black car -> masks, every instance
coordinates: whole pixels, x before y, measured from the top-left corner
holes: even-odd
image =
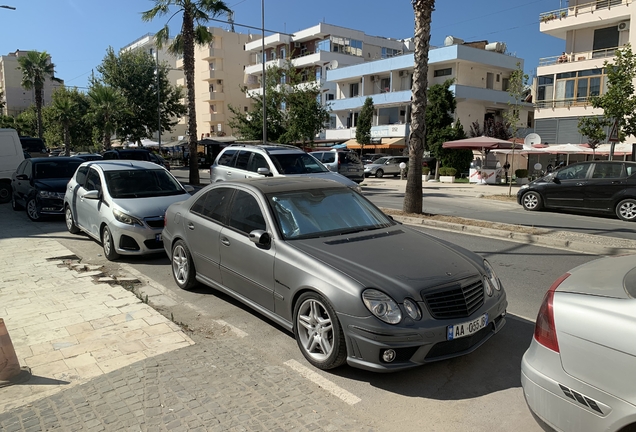
[[[12,176],[12,208],[17,211],[26,208],[26,212],[29,218],[34,221],[40,220],[43,215],[53,215],[64,214],[63,205],[66,186],[78,167],[86,161],[76,157],[58,157],[54,158],[44,157],[24,159]]]
[[[170,165],[161,157],[146,149],[115,149],[104,152],[102,155],[105,160],[117,159],[132,160],[147,161],[155,163],[169,170],[170,170]]]
[[[569,165],[521,187],[517,194],[517,202],[529,211],[541,210],[543,208],[614,214],[624,221],[636,221],[636,162],[616,161],[589,161]]]
[[[91,161],[102,160],[103,158],[104,157],[100,154],[96,154],[85,153],[81,154],[77,154],[72,156],[75,157],[80,158],[86,161]]]

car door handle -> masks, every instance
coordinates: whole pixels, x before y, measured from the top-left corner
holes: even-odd
[[[223,237],[222,239],[221,237],[221,243],[226,246],[230,246],[230,242],[228,238],[227,237]]]
[[[587,184],[587,182],[578,182],[577,181],[576,186],[582,186]]]
[[[621,181],[612,181],[611,184],[621,184]]]
[[[194,224],[190,222],[189,224],[188,222],[188,229],[192,230],[196,229],[195,228]]]

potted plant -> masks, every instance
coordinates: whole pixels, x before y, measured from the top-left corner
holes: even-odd
[[[422,178],[423,182],[425,182],[429,181],[430,177],[430,168],[427,166],[423,166],[422,169]]]
[[[528,170],[526,169],[519,169],[515,170],[515,175],[516,179],[515,180],[516,184],[527,184],[528,182]]]
[[[440,177],[439,178],[440,182],[453,183],[455,182],[455,175],[457,171],[455,168],[449,167],[440,167],[439,169],[439,173]]]

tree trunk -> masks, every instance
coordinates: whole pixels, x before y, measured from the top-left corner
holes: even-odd
[[[43,138],[43,134],[42,113],[42,108],[43,102],[42,89],[35,88],[35,97],[37,117],[38,136],[41,140]]]
[[[65,156],[70,156],[70,141],[69,136],[70,138],[69,129],[69,125],[65,123],[63,128],[64,130],[64,140],[65,152]]]
[[[409,160],[405,198],[404,199],[403,210],[408,213],[422,213],[422,162],[424,151],[426,147],[426,130],[425,115],[427,103],[428,71],[428,56],[430,45],[430,29],[435,0],[412,0],[412,5],[414,10],[415,22],[414,40],[415,48],[414,58],[415,62],[412,91],[412,104],[410,128],[410,133],[408,143]]]
[[[194,59],[194,21],[190,10],[186,7],[184,11],[182,33],[184,46],[183,49],[184,70],[187,93],[188,121],[189,149],[189,184],[196,185],[200,183],[198,159],[198,140],[196,122],[195,98],[194,83],[195,68]]]

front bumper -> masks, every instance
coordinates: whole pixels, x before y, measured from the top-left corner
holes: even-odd
[[[116,252],[121,255],[142,255],[160,253],[164,252],[163,245],[163,241],[161,236],[163,228],[154,228],[145,226],[133,225],[129,225],[116,221],[109,221],[108,226],[112,234]]]
[[[59,215],[64,214],[64,200],[59,198],[47,198],[37,197],[36,201],[41,215]]]
[[[571,376],[563,370],[559,354],[542,346],[533,339],[529,348],[523,356],[521,367],[521,382],[527,405],[535,416],[539,419],[539,423],[544,424],[556,431],[573,432],[617,431],[626,425],[636,422],[636,406],[615,397],[607,392],[591,386]]]
[[[458,320],[423,320],[417,323],[412,321],[399,326],[379,325],[379,320],[372,316],[365,318],[353,317],[342,314],[337,315],[344,331],[347,348],[347,362],[350,366],[377,372],[391,372],[410,368],[433,362],[461,356],[474,351],[500,330],[505,323],[507,299],[502,291],[501,298],[488,309],[481,309],[463,321],[468,321],[485,313],[489,313],[489,323],[485,328],[470,336],[447,341],[447,326],[458,322]],[[396,351],[396,359],[389,363],[382,361],[382,353],[389,348]]]

